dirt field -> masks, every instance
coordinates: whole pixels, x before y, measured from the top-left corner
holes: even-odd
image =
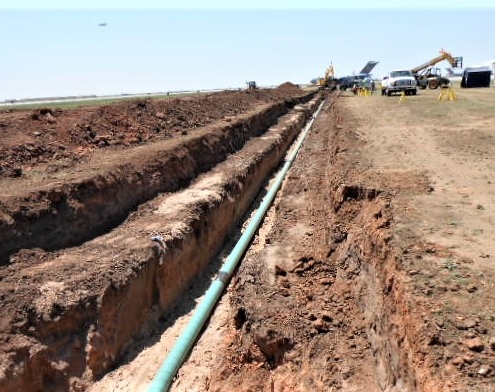
[[[171,387],[175,391],[493,391],[495,383],[495,270],[494,179],[495,91],[491,89],[456,90],[458,101],[437,101],[438,91],[424,91],[399,103],[399,97],[356,97],[349,94],[329,94],[323,109],[268,214],[209,323]],[[87,142],[93,138],[52,136],[37,149],[60,139],[66,151],[60,164],[50,154],[26,157],[18,152],[41,136],[25,124],[41,120],[49,128],[67,113],[17,112],[0,114],[2,141],[1,217],[2,265],[0,288],[2,300],[0,391],[37,390],[144,391],[150,382],[241,230],[234,222],[261,201],[256,192],[271,185],[264,181],[319,101],[288,84],[277,91],[221,94],[195,100],[179,100],[175,103],[137,102],[98,109],[84,109],[68,117],[105,135],[123,111],[130,142]],[[180,125],[159,105],[168,105],[198,114],[195,127]],[[154,121],[174,124],[170,133],[153,131]],[[135,141],[132,135],[141,133],[141,119],[145,125],[142,138]],[[163,243],[150,242],[151,235],[162,235]],[[80,129],[87,133],[87,127],[68,128],[69,119],[59,129]]]

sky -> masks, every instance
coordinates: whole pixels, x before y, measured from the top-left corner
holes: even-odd
[[[367,1],[348,0],[343,2],[310,0],[300,1],[205,1],[112,0],[60,1],[0,0],[0,32],[3,56],[0,62],[0,101],[14,99],[82,95],[103,95],[163,92],[170,91],[245,87],[245,81],[253,80],[262,86],[275,86],[287,81],[304,84],[323,74],[330,63],[334,65],[337,77],[359,72],[369,59],[380,62],[372,73],[376,78],[393,69],[412,68],[436,57],[441,49],[464,58],[464,67],[495,59],[493,24],[495,17],[495,4],[487,1],[421,1],[374,1],[372,9]],[[443,69],[450,65],[444,62],[437,65]]]

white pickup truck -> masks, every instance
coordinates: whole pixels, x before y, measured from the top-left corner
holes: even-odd
[[[403,92],[407,95],[416,95],[417,91],[417,82],[412,71],[408,70],[398,70],[389,72],[382,80],[381,85],[381,94],[389,96],[393,93],[399,93]]]

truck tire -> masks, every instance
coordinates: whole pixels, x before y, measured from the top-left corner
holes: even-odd
[[[428,84],[429,89],[437,89],[439,86],[439,84],[437,80],[430,80]]]
[[[387,89],[386,91],[386,95],[390,97],[391,95],[391,91]]]

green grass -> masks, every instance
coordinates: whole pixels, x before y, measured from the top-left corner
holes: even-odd
[[[446,259],[444,263],[444,267],[450,271],[456,270],[457,266],[456,262],[452,259],[448,258],[449,259]]]
[[[452,221],[448,222],[448,225],[451,226],[457,227],[462,226],[462,222],[458,221]]]
[[[381,101],[380,105],[391,107],[396,107],[400,110],[410,110],[409,115],[415,116],[418,124],[430,125],[431,119],[441,119],[445,125],[469,125],[471,118],[490,120],[495,114],[495,87],[481,88],[461,88],[455,84],[453,88],[458,100],[452,101],[438,101],[438,99],[441,89],[433,90],[419,90],[417,96],[409,96],[399,105],[399,96],[395,95],[391,97],[384,97],[377,93],[373,94],[373,98]]]
[[[472,233],[473,236],[477,236],[482,235],[484,231],[482,230],[484,229],[474,229]]]

